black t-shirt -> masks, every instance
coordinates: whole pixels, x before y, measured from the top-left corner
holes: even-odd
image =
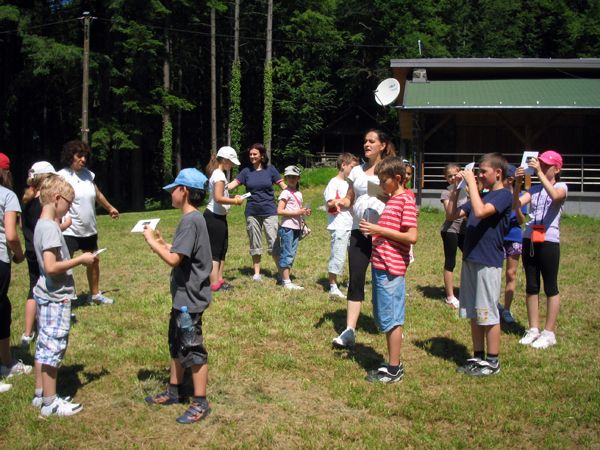
[[[33,239],[35,227],[42,211],[42,206],[39,197],[36,197],[22,207],[22,229],[25,241],[25,248],[26,252],[33,254],[35,259]]]

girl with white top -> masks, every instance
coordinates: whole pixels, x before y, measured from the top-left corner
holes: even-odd
[[[355,345],[355,331],[362,303],[365,296],[364,292],[366,277],[366,273],[371,257],[371,238],[362,234],[359,230],[359,221],[364,218],[371,223],[376,223],[379,215],[384,209],[383,198],[369,196],[368,191],[369,182],[379,185],[379,178],[375,173],[377,165],[387,156],[395,156],[396,152],[390,137],[385,132],[378,130],[371,130],[366,133],[363,146],[367,162],[353,168],[348,177],[349,188],[345,197],[337,201],[339,210],[352,207],[352,213],[353,221],[348,250],[349,270],[349,286],[347,296],[347,320],[346,329],[331,342],[334,346],[343,348]]]
[[[526,277],[526,299],[529,327],[524,336],[519,342],[537,349],[543,349],[556,344],[555,329],[560,306],[560,297],[557,283],[560,255],[560,221],[568,191],[567,183],[559,182],[560,173],[563,165],[562,157],[557,151],[549,150],[528,162],[528,166],[534,170],[540,182],[519,198],[525,168],[518,168],[516,172],[516,182],[514,192],[514,206],[519,208],[526,204],[530,204],[529,219],[523,234],[522,258]],[[543,332],[539,332],[539,306],[540,274],[543,279],[545,293],[547,297],[547,316]]]
[[[224,281],[223,277],[225,257],[228,249],[228,226],[226,217],[231,205],[241,205],[244,201],[238,194],[231,199],[227,186],[228,181],[225,172],[229,172],[234,165],[239,166],[240,162],[234,149],[228,145],[220,148],[216,155],[212,155],[211,159],[206,167],[206,172],[209,178],[209,201],[203,215],[206,221],[208,233],[210,237],[212,256],[212,269],[209,277],[212,292],[228,290],[234,287]]]

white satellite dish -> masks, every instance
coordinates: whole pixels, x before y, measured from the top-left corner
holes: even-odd
[[[400,93],[400,84],[397,79],[393,78],[388,78],[380,82],[374,93],[376,103],[382,106],[386,106],[391,104],[396,100]]]

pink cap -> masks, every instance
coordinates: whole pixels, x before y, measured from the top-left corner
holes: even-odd
[[[559,167],[557,168],[561,169],[563,165],[563,159],[561,155],[557,152],[553,150],[545,150],[538,158],[539,160],[549,165]]]

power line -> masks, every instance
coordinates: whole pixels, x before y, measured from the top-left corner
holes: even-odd
[[[59,21],[52,22],[38,25],[33,25],[25,27],[19,29],[0,31],[0,34],[10,34],[17,33],[20,31],[26,31],[48,27],[61,24],[68,23],[81,20],[81,18],[77,18],[67,19]]]

